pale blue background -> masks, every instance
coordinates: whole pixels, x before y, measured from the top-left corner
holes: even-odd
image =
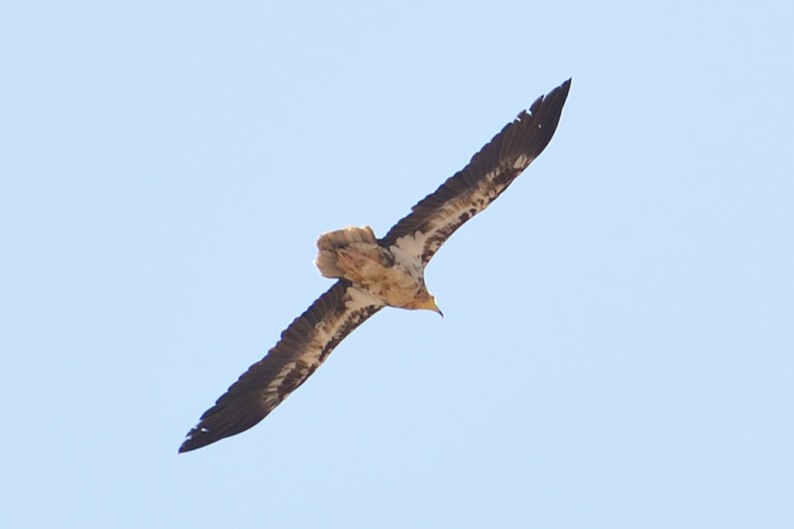
[[[0,526],[12,528],[336,527],[353,528],[526,527],[794,527],[794,6],[779,2],[242,2],[3,2],[0,8],[0,372]],[[331,284],[313,269],[314,239],[324,231],[368,223],[380,234],[455,171],[521,109],[572,75],[574,83],[556,136],[547,150],[493,207],[458,231],[427,268],[427,280],[446,316],[390,310],[380,313],[342,344],[312,379],[255,429],[194,453],[176,455],[185,433],[237,376],[272,347],[283,328]]]

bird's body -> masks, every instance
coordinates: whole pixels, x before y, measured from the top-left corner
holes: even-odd
[[[411,249],[416,246],[408,242],[406,237],[399,239],[392,245],[387,248],[378,243],[370,227],[365,226],[361,228],[352,227],[323,234],[317,242],[319,253],[315,263],[323,276],[330,278],[346,279],[352,283],[351,288],[356,288],[378,299],[381,305],[407,309],[427,309],[434,310],[434,299],[427,291],[424,280],[424,266],[420,259]]]
[[[323,234],[317,242],[319,252],[315,263],[323,276],[337,279],[336,283],[318,299],[282,333],[281,339],[262,360],[254,364],[202,416],[198,425],[191,430],[179,451],[190,451],[246,430],[259,422],[315,371],[342,340],[368,318],[386,306],[415,310],[422,309],[440,312],[424,281],[424,268],[440,247],[461,225],[492,203],[545,148],[555,132],[570,86],[569,80],[544,97],[537,98],[528,112],[522,112],[474,156],[469,164],[421,201],[382,238],[378,240],[369,227],[343,229]]]

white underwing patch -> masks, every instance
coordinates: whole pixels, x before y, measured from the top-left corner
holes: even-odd
[[[427,234],[417,231],[410,235],[406,235],[397,239],[396,243],[390,249],[395,256],[396,260],[408,265],[412,258],[418,261],[423,251],[427,238]]]
[[[268,406],[275,406],[279,404],[281,400],[278,391],[286,377],[295,369],[297,363],[294,361],[286,363],[278,374],[270,383],[265,390],[265,401]]]
[[[378,307],[384,306],[385,304],[381,299],[368,292],[364,291],[352,286],[347,288],[347,293],[351,299],[346,301],[345,305],[347,309],[353,311],[362,309],[373,306]]]
[[[515,161],[513,165],[514,170],[515,169],[521,169],[525,168],[528,164],[529,163],[528,158],[528,156],[524,154],[521,154]]]

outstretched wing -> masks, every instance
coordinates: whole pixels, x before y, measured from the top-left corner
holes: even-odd
[[[347,280],[340,280],[318,299],[282,333],[281,339],[262,360],[254,364],[201,416],[200,421],[189,433],[179,449],[179,453],[193,450],[247,430],[263,419],[314,372],[341,341],[363,322],[383,307],[382,302],[354,287]]]
[[[382,246],[389,247],[404,237],[401,246],[418,258],[426,265],[443,243],[466,221],[484,209],[504,191],[548,145],[557,127],[570,87],[570,79],[546,95],[538,98],[527,111],[523,111],[475,155],[466,167],[451,177],[434,192],[415,205],[411,213],[402,219],[379,241]]]

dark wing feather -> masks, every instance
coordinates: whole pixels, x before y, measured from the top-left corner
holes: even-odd
[[[200,418],[200,422],[189,432],[178,452],[185,452],[193,450],[247,430],[262,420],[292,392],[300,386],[324,361],[337,344],[368,318],[382,307],[354,302],[348,289],[350,283],[341,279],[318,299],[282,333],[281,339],[262,360],[254,364]]]
[[[570,88],[570,79],[546,95],[539,97],[527,111],[522,112],[474,156],[466,167],[451,177],[434,192],[415,205],[411,213],[399,221],[379,242],[386,247],[394,245],[399,237],[420,235],[424,240],[419,257],[425,265],[448,237],[469,219],[484,209],[504,191],[512,182],[547,146],[555,131]]]

